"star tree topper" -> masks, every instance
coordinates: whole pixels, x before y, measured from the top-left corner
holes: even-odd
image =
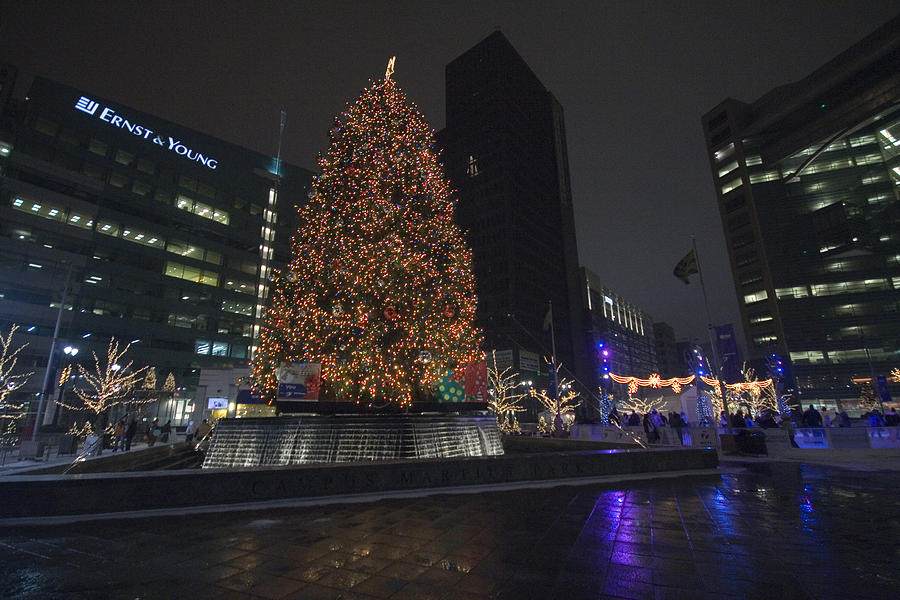
[[[385,74],[385,79],[386,81],[390,80],[391,75],[394,73],[394,69],[395,61],[396,57],[394,55],[388,62]]]

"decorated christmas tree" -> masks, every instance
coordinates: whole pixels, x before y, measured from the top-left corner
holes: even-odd
[[[321,364],[322,399],[373,404],[429,399],[437,384],[461,379],[463,373],[482,361],[481,332],[473,326],[476,304],[470,251],[454,218],[455,200],[438,159],[432,130],[391,77],[393,58],[384,79],[374,83],[333,122],[329,152],[319,158],[321,173],[314,179],[307,204],[300,210],[301,223],[293,241],[293,258],[286,271],[274,273],[272,306],[268,309],[252,363],[254,385],[266,398],[274,398],[278,384],[277,370],[290,362]]]

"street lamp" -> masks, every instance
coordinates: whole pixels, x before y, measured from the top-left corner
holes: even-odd
[[[73,360],[80,350],[76,347],[69,345],[63,348],[64,354],[68,357],[66,360],[66,364],[63,368],[62,375],[58,383],[59,391],[56,401],[56,405],[60,405],[62,403],[64,395],[64,389],[67,382],[75,376],[71,374],[71,367],[69,361]],[[48,405],[48,411],[51,409]],[[54,406],[54,415],[56,410]]]

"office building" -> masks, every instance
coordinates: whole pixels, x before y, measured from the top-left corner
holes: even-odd
[[[728,98],[701,117],[742,320],[751,359],[759,361],[773,354],[789,359],[798,397],[853,401],[860,395],[856,383],[887,375],[900,361],[900,100],[900,16],[892,20],[802,80],[773,89],[752,104]]]
[[[652,325],[654,337],[654,342],[657,365],[660,374],[663,378],[682,377],[687,375],[688,370],[683,359],[679,353],[674,328],[666,322],[657,322]]]
[[[486,349],[513,350],[521,365],[521,353],[548,357],[553,349],[550,331],[544,326],[549,305],[552,301],[556,355],[567,370],[576,374],[587,373],[586,322],[582,302],[562,106],[539,80],[501,32],[495,32],[446,66],[446,127],[439,135],[446,171],[458,194],[457,220],[469,233],[478,298],[477,325],[485,329]]]
[[[618,375],[645,378],[660,372],[656,355],[656,342],[651,317],[639,307],[625,299],[601,283],[595,274],[583,267],[582,274],[585,284],[585,302],[591,318],[590,336],[592,345],[591,359],[593,379],[596,385],[610,390],[615,385],[606,376],[611,372]]]
[[[78,362],[91,362],[91,350],[104,359],[110,337],[132,344],[129,356],[136,366],[155,366],[160,386],[171,372],[178,388],[161,414],[177,424],[206,409],[206,398],[194,397],[203,370],[235,368],[238,373],[248,365],[255,328],[268,299],[268,272],[289,261],[291,236],[296,229],[295,205],[303,200],[312,173],[281,163],[279,178],[274,159],[78,89],[35,77],[25,99],[5,96],[0,142],[5,150],[0,158],[0,331],[17,322],[36,373],[23,393],[39,393],[56,323],[60,319],[57,348],[79,346]],[[8,66],[2,92],[10,88],[15,71]],[[51,368],[54,374],[65,358],[60,351]],[[50,402],[46,423],[53,419],[55,411]],[[52,396],[58,395],[51,377]]]

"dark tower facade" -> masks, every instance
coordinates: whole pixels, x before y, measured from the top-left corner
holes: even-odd
[[[729,98],[701,117],[750,358],[759,360],[773,355],[789,358],[799,399],[855,400],[859,395],[858,383],[889,374],[900,362],[900,106],[900,18],[894,19],[802,80],[776,88],[749,105]]]
[[[587,322],[580,289],[571,191],[569,177],[563,109],[502,34],[495,32],[446,66],[446,128],[440,135],[447,172],[459,195],[457,215],[460,225],[469,231],[479,303],[478,324],[484,329],[487,349],[512,349],[518,358],[523,353],[551,354],[551,333],[545,328],[548,302],[552,302],[557,361],[578,375],[588,373],[584,330]]]

